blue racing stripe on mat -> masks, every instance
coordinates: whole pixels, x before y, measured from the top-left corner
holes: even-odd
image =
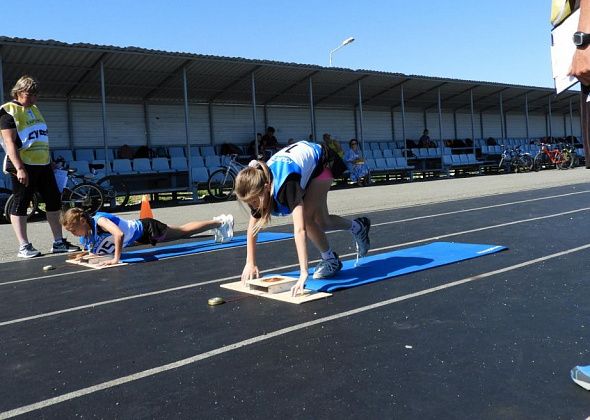
[[[498,252],[507,249],[507,247],[495,245],[459,243],[449,242],[436,242],[431,244],[368,256],[359,260],[359,266],[355,267],[355,259],[343,261],[343,269],[334,277],[327,279],[312,279],[313,269],[310,269],[310,277],[305,284],[305,288],[316,291],[331,292],[340,289],[348,288],[383,280],[409,273],[420,271]],[[298,277],[299,271],[284,274],[285,276]]]
[[[242,246],[246,246],[246,235],[234,237],[230,242],[224,244],[216,243],[212,240],[199,241],[165,246],[159,246],[122,253],[121,262],[128,263],[133,263],[154,261],[172,257],[199,253],[214,250]],[[293,234],[285,233],[263,232],[258,235],[257,243],[261,243],[279,240],[292,238]]]

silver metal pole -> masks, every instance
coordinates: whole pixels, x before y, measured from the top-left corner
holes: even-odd
[[[0,53],[0,104],[4,104],[4,89],[3,70],[3,65],[2,56]]]
[[[471,129],[472,139],[474,142],[475,145],[475,139],[474,120],[474,108],[473,95],[473,91],[474,90],[470,89],[470,109],[471,125]]]
[[[182,73],[183,79],[183,96],[184,108],[185,136],[187,152],[188,168],[188,182],[189,190],[193,191],[192,190],[192,166],[191,157],[190,140],[189,117],[188,92],[188,84],[187,77],[186,66],[185,66]],[[193,200],[198,200],[198,190],[194,192]]]
[[[440,88],[438,88],[437,91],[437,99],[438,109],[439,129],[439,137],[441,154],[442,156],[443,148],[442,150],[443,145],[443,141],[442,122],[442,108],[441,99]]]
[[[402,116],[401,114],[402,124],[402,139],[404,147],[404,156],[407,161],[407,151],[406,133],[405,114],[405,104],[404,91],[404,87],[402,83],[400,93],[401,91],[401,108]]]
[[[67,118],[68,132],[68,142],[70,150],[74,145],[73,126],[72,110],[71,103],[71,99],[72,98],[68,97],[66,103]]]
[[[309,77],[308,82],[308,86],[310,106],[310,125],[312,137],[312,141],[316,142],[316,129],[315,112],[313,96],[313,84],[312,79],[313,78]]]
[[[148,101],[143,101],[144,121],[144,127],[146,140],[146,144],[148,148],[151,148],[151,136],[150,127],[149,108],[147,102]]]
[[[574,144],[574,140],[573,135],[574,137],[573,128],[573,113],[572,102],[572,98],[570,98],[569,103],[570,124],[570,138],[572,145]]]
[[[483,118],[483,112],[481,112],[479,113],[480,129],[481,137],[484,138]]]
[[[252,101],[253,123],[253,128],[255,143],[255,153],[257,158],[259,154],[259,147],[257,135],[257,123],[256,100],[256,91],[255,76],[253,71],[251,74],[251,87]]]
[[[107,128],[106,102],[105,76],[104,71],[104,64],[101,59],[100,66],[100,71],[101,93],[102,115],[103,137],[103,143],[105,154],[105,171],[107,175],[111,171],[107,145],[108,141]]]
[[[526,132],[527,144],[529,141],[530,136],[529,133],[529,116],[528,97],[528,93],[525,93],[525,116],[526,128]]]
[[[359,113],[359,132],[362,145],[363,154],[366,149],[365,148],[364,136],[363,131],[363,114],[362,95],[362,91],[361,82],[360,79],[357,83],[358,87]]]
[[[549,99],[548,110],[549,122],[548,126],[549,132],[549,136],[547,137],[553,137],[552,132],[552,115],[551,96]]]
[[[392,138],[391,136],[392,142],[395,142],[395,123],[394,114],[394,110],[392,107],[390,111],[391,123],[391,130]]]
[[[215,144],[214,126],[213,119],[213,113],[212,104],[210,101],[208,104],[208,120],[209,128],[210,140],[210,144],[213,145]]]
[[[505,125],[504,115],[503,106],[503,96],[501,91],[499,95],[500,107],[500,115],[501,129],[501,133],[502,139],[506,138]]]

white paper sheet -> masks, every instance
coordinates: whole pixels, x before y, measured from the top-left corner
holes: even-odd
[[[569,88],[579,81],[575,78],[568,75],[576,48],[573,42],[573,35],[577,30],[580,14],[579,9],[558,26],[551,31],[551,55],[553,76],[557,95],[558,94]]]

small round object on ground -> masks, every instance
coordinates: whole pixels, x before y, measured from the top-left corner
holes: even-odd
[[[47,265],[43,267],[43,270],[46,271],[54,270],[56,268],[52,265]]]
[[[214,297],[209,299],[208,300],[208,305],[213,306],[220,305],[226,302],[225,301],[222,297]]]

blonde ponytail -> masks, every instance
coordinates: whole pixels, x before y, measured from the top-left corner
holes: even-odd
[[[262,205],[258,210],[260,217],[254,227],[253,233],[256,234],[265,226],[270,223],[271,219],[272,199],[272,178],[268,167],[263,161],[251,161],[248,167],[241,170],[236,177],[236,181],[235,192],[238,199],[243,202],[248,203],[263,196]]]

